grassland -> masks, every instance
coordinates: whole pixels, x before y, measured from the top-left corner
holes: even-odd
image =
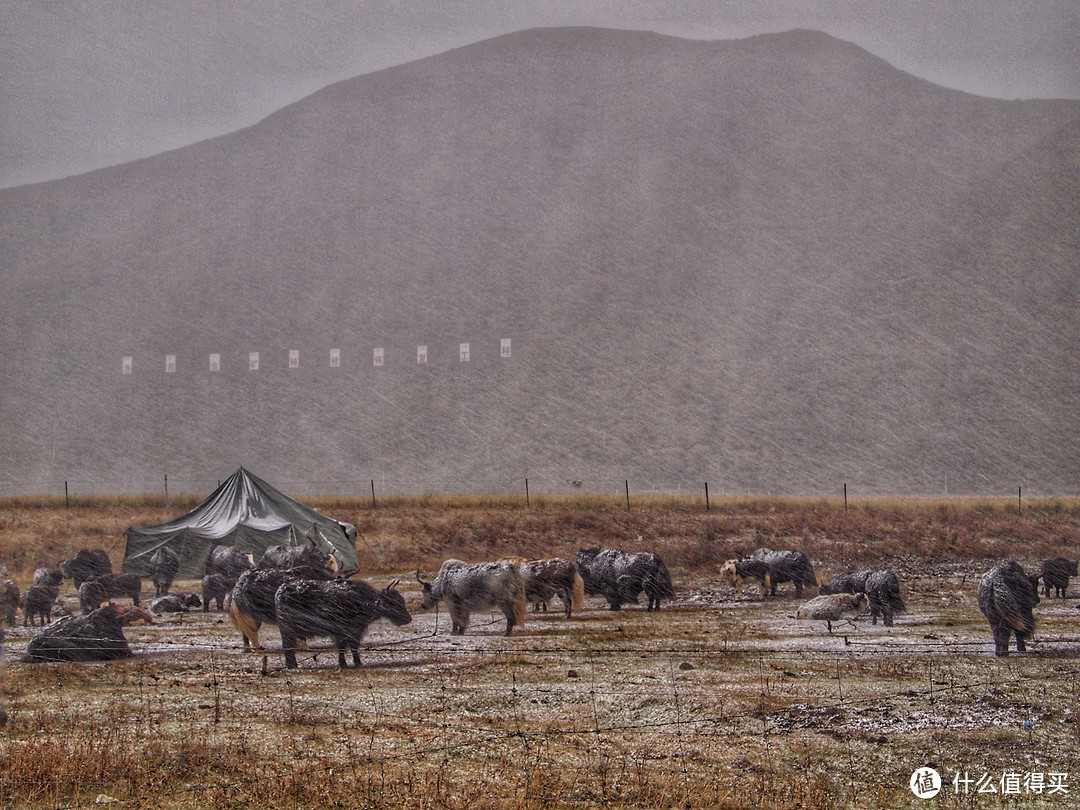
[[[565,807],[1071,807],[1080,793],[1080,615],[1076,598],[1042,599],[1036,643],[1029,653],[998,660],[973,594],[980,572],[1013,557],[1033,569],[1042,557],[1079,555],[1080,501],[886,500],[852,502],[788,499],[696,500],[654,497],[626,503],[602,498],[519,500],[432,497],[371,503],[338,499],[310,500],[318,509],[358,525],[357,550],[365,576],[377,586],[398,578],[411,608],[420,602],[414,571],[433,573],[447,556],[481,561],[511,554],[572,557],[578,547],[595,544],[656,550],[671,568],[679,596],[656,615],[634,606],[613,614],[596,598],[568,621],[557,612],[530,615],[525,627],[506,639],[493,616],[476,616],[467,636],[451,638],[446,613],[416,613],[406,628],[376,623],[367,638],[363,668],[339,671],[327,642],[314,642],[295,671],[284,670],[275,629],[263,629],[267,656],[241,653],[239,638],[221,614],[183,614],[127,630],[135,658],[108,664],[25,664],[18,661],[32,630],[9,627],[4,701],[10,718],[0,735],[0,805],[7,807],[79,807],[105,796],[139,808],[326,807],[560,808]],[[716,576],[722,561],[762,545],[805,550],[825,575],[860,567],[891,567],[900,575],[909,609],[891,629],[862,620],[833,630],[792,618],[798,603],[787,584],[775,599],[761,601],[752,587],[739,602]],[[0,559],[22,588],[39,565],[52,565],[81,546],[103,546],[119,565],[126,527],[169,519],[195,503],[124,499],[72,502],[22,499],[0,502]],[[913,770],[935,766],[947,783],[937,798],[920,801],[907,786]],[[951,779],[961,774],[992,780],[998,793],[958,792]],[[1068,792],[1029,789],[1051,774],[1065,774]]]

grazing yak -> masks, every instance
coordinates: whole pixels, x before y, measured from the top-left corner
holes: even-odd
[[[1041,565],[1040,576],[1043,581],[1045,596],[1050,597],[1052,587],[1055,596],[1064,598],[1068,587],[1070,577],[1078,576],[1078,562],[1060,557],[1044,560]]]
[[[41,616],[41,626],[48,624],[51,610],[59,595],[59,585],[32,585],[27,588],[23,596],[24,626],[34,626],[36,616]]]
[[[422,610],[428,610],[445,600],[451,618],[453,635],[463,635],[469,624],[470,614],[475,611],[498,607],[506,618],[506,636],[510,636],[514,626],[524,626],[526,615],[526,601],[524,580],[517,566],[507,562],[494,562],[471,564],[452,559],[444,561],[436,578],[425,582],[417,571],[416,576],[422,587]]]
[[[125,609],[107,605],[84,616],[71,616],[57,620],[35,635],[30,641],[23,662],[57,661],[104,661],[129,657],[133,654],[123,633],[123,627],[138,620],[152,623],[152,617],[144,609],[135,607]]]
[[[659,556],[651,552],[627,552],[617,549],[601,549],[597,546],[578,550],[575,562],[584,581],[585,593],[589,595],[600,595],[607,599],[611,610],[619,610],[624,603],[638,604],[638,595],[644,590],[648,598],[648,611],[660,611],[660,599],[665,598],[674,598],[675,594],[669,572]]]
[[[547,611],[549,601],[557,595],[563,604],[566,618],[571,618],[572,610],[581,610],[584,600],[584,582],[574,563],[568,560],[556,558],[546,559],[527,559],[516,557],[501,560],[518,566],[524,582],[526,603],[534,605],[534,611]]]
[[[866,594],[857,594],[842,593],[836,594],[819,595],[802,605],[796,612],[796,619],[808,619],[823,620],[827,622],[828,633],[832,632],[831,625],[833,621],[845,620],[854,626],[854,619],[866,612],[869,606],[869,600]]]
[[[846,571],[839,574],[828,582],[821,582],[818,586],[818,594],[857,593],[866,593],[866,581],[873,572],[869,569],[857,572]]]
[[[80,606],[84,614],[96,609],[104,602],[110,599],[120,597],[131,597],[134,606],[140,606],[141,578],[136,574],[106,574],[87,579],[79,587],[79,598]]]
[[[298,579],[324,581],[334,578],[332,573],[323,563],[313,567],[309,566],[287,569],[253,569],[243,573],[232,588],[229,598],[229,610],[231,623],[241,633],[243,649],[262,650],[259,641],[259,629],[263,623],[276,623],[275,593],[281,585],[287,581]]]
[[[765,599],[771,584],[769,569],[767,564],[759,560],[742,560],[732,559],[726,561],[720,571],[721,577],[734,587],[736,600],[741,599],[742,586],[751,581],[755,581],[759,584],[761,592],[761,599]]]
[[[769,567],[770,579],[770,594],[775,596],[777,585],[788,582],[794,583],[796,597],[801,599],[804,586],[816,587],[820,584],[809,559],[805,553],[793,550],[776,551],[764,547],[756,550],[748,559],[764,561]]]
[[[83,548],[78,551],[74,558],[61,561],[60,566],[64,576],[71,578],[76,589],[89,578],[113,573],[112,565],[106,552],[101,548],[89,549]]]
[[[155,597],[162,597],[167,595],[178,572],[180,563],[179,556],[172,548],[163,545],[156,550],[150,558],[151,578],[155,588]]]
[[[397,581],[380,591],[363,581],[338,578],[330,581],[295,579],[284,582],[277,590],[274,598],[276,615],[287,668],[297,668],[296,647],[299,640],[329,635],[337,645],[339,668],[346,668],[345,647],[351,650],[355,668],[361,665],[358,647],[369,625],[382,617],[399,626],[410,623],[412,618],[400,593],[396,589]]]
[[[1038,593],[1038,576],[1028,575],[1017,562],[1012,561],[985,572],[978,586],[977,597],[980,609],[989,622],[994,638],[996,656],[1008,656],[1010,636],[1015,635],[1016,649],[1021,652],[1025,651],[1025,639],[1033,635],[1035,623],[1033,609],[1040,601]]]
[[[5,579],[0,584],[0,614],[5,618],[8,626],[15,626],[16,612],[20,602],[20,591],[17,584],[13,580]]]
[[[868,598],[871,615],[873,624],[877,624],[878,615],[882,616],[884,625],[892,627],[894,614],[903,612],[907,609],[900,594],[900,585],[896,575],[892,570],[873,571],[865,581],[865,592]]]

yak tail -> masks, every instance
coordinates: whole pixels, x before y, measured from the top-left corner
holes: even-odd
[[[252,616],[239,608],[233,599],[229,605],[230,620],[233,625],[249,642],[254,650],[261,650],[258,639],[259,627]]]
[[[771,579],[770,574],[767,570],[764,576],[764,591],[769,592],[771,588]]]
[[[583,579],[579,573],[575,570],[571,601],[571,607],[572,611],[576,612],[581,610],[584,604],[584,600],[585,596]]]

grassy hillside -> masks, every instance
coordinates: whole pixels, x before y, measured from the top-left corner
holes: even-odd
[[[573,480],[594,491],[696,490],[706,480],[719,492],[837,493],[844,481],[861,493],[1074,493],[1080,456],[1066,437],[1079,434],[1076,288],[1080,103],[1007,102],[968,96],[915,79],[850,45],[807,30],[710,44],[619,30],[554,29],[522,32],[334,85],[240,132],[156,157],[70,179],[0,192],[0,244],[6,290],[0,305],[0,377],[4,385],[0,488],[10,494],[51,492],[70,479],[84,492],[153,492],[164,474],[189,492],[205,491],[241,464],[298,492],[358,491],[373,478],[382,492],[517,491],[526,477],[541,491],[561,494]],[[133,356],[134,374],[119,374],[123,356]],[[222,371],[208,371],[211,352],[222,355]],[[510,359],[498,356],[503,338],[514,341]],[[417,345],[429,347],[429,363],[416,364]],[[341,348],[341,367],[329,367],[330,349]],[[472,347],[468,364],[457,359],[463,341]],[[260,352],[259,372],[247,370],[252,351]]]

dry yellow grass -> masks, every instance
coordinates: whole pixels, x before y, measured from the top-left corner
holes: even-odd
[[[860,504],[772,499],[703,505],[675,501],[641,504],[550,502],[540,507],[472,499],[430,498],[371,504],[329,499],[312,505],[361,527],[358,548],[365,575],[377,586],[399,576],[411,608],[420,601],[413,570],[432,571],[447,556],[480,559],[512,553],[567,556],[588,543],[656,548],[671,567],[679,597],[657,615],[632,607],[612,614],[595,598],[574,618],[530,614],[526,627],[507,640],[489,616],[477,616],[466,637],[450,637],[446,614],[418,614],[406,628],[374,624],[358,670],[339,671],[326,642],[315,642],[296,671],[283,670],[276,630],[264,629],[268,658],[241,653],[238,636],[219,614],[190,614],[127,630],[136,657],[108,664],[24,664],[17,661],[32,631],[18,627],[9,631],[5,699],[11,717],[0,738],[0,806],[77,808],[103,794],[140,808],[329,807],[559,808],[596,806],[817,808],[921,806],[907,787],[912,770],[929,762],[949,781],[955,773],[1068,772],[1073,796],[1080,788],[1079,614],[1073,600],[1044,599],[1038,608],[1040,641],[1030,654],[995,660],[988,629],[974,602],[975,581],[1001,550],[1024,548],[1027,565],[1044,553],[1075,554],[1080,534],[1078,504],[1026,505],[1023,514],[998,504],[888,502]],[[790,585],[765,603],[748,593],[739,603],[716,576],[721,560],[757,545],[804,548],[828,574],[854,563],[889,565],[900,573],[910,610],[891,629],[866,623],[829,635],[818,623],[795,621]],[[128,525],[170,518],[188,506],[117,500],[106,503],[0,503],[0,557],[20,579],[85,545],[109,547]],[[1014,798],[956,795],[951,783],[931,807],[1069,807],[1069,799],[1046,793]],[[122,555],[122,541],[111,546],[114,563]]]

